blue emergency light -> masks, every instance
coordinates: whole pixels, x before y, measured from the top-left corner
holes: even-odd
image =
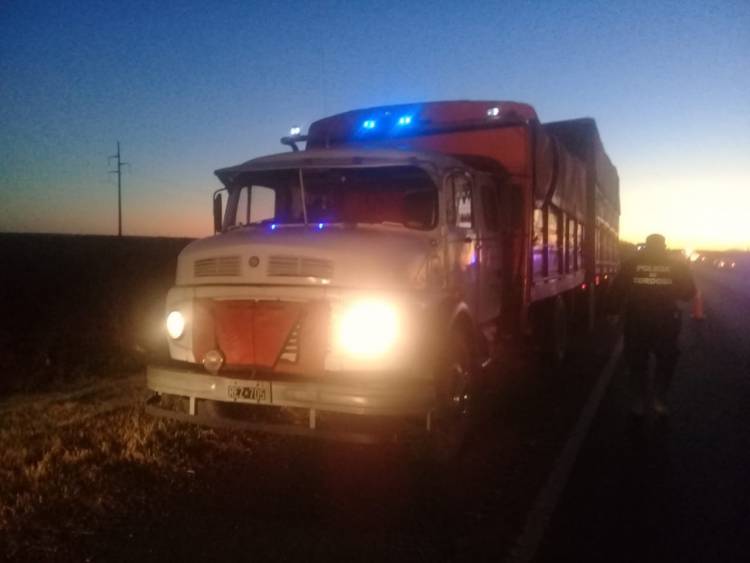
[[[401,116],[396,123],[400,126],[406,126],[411,124],[412,120],[412,116],[408,115],[404,116]]]
[[[369,120],[364,121],[362,126],[365,129],[371,130],[375,128],[377,123],[376,122],[376,121],[372,119],[367,119]]]

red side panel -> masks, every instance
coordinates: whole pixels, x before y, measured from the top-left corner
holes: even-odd
[[[199,363],[207,351],[218,348],[223,354],[227,368],[258,368],[286,373],[305,374],[321,374],[324,370],[324,363],[328,345],[330,317],[329,307],[325,302],[297,303],[270,301],[215,301],[208,299],[199,299],[194,302],[193,327],[193,348],[196,359]]]
[[[283,355],[276,366],[276,371],[297,374],[318,374],[324,372],[325,358],[329,345],[330,319],[330,307],[325,301],[307,303],[298,327],[298,355],[295,361],[287,361]]]
[[[215,332],[217,345],[224,355],[226,364],[230,366],[238,366],[251,365],[259,367],[270,368],[274,366],[288,337],[299,318],[302,305],[291,303],[241,301],[215,301],[214,306]]]
[[[255,313],[255,303],[250,301],[216,301],[213,306],[217,347],[223,352],[226,365],[251,365],[255,363],[255,344],[253,336],[253,325]]]
[[[253,341],[252,347],[254,351],[254,360],[246,361],[238,348],[238,357],[244,361],[232,362],[241,364],[253,363],[257,366],[269,368],[274,366],[281,353],[282,349],[299,319],[302,311],[302,305],[294,303],[266,303],[260,302],[255,305],[255,315],[253,321],[251,336]]]
[[[479,156],[491,158],[499,162],[514,176],[525,176],[529,173],[528,128],[524,125],[516,127],[508,127],[493,129],[481,129],[411,137],[399,141],[399,145],[418,150],[431,150],[447,154]]]
[[[206,299],[195,299],[193,306],[192,330],[193,342],[193,350],[196,361],[200,363],[207,352],[216,348],[213,308],[213,301]]]

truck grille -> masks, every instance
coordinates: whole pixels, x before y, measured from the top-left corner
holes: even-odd
[[[240,263],[239,256],[222,256],[197,260],[194,263],[194,277],[215,277],[240,276]]]
[[[270,256],[268,264],[268,276],[310,277],[327,279],[331,279],[333,275],[333,263],[328,260],[306,257],[284,256]]]

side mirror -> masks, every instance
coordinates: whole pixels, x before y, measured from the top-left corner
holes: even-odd
[[[215,193],[213,201],[213,210],[214,232],[217,233],[222,230],[222,212],[223,208],[222,201],[222,197],[221,193]]]

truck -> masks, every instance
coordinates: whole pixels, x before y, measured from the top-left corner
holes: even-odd
[[[168,291],[165,310],[170,359],[147,368],[148,413],[194,422],[364,442],[382,438],[421,435],[441,453],[459,449],[483,390],[488,366],[502,371],[503,351],[530,345],[554,371],[567,356],[572,331],[592,326],[600,290],[617,269],[619,178],[603,147],[595,121],[589,117],[542,124],[531,105],[507,101],[442,101],[358,109],[313,121],[305,135],[298,129],[280,140],[291,149],[215,171],[222,186],[213,196],[214,235],[191,243],[179,254],[175,285]]]

